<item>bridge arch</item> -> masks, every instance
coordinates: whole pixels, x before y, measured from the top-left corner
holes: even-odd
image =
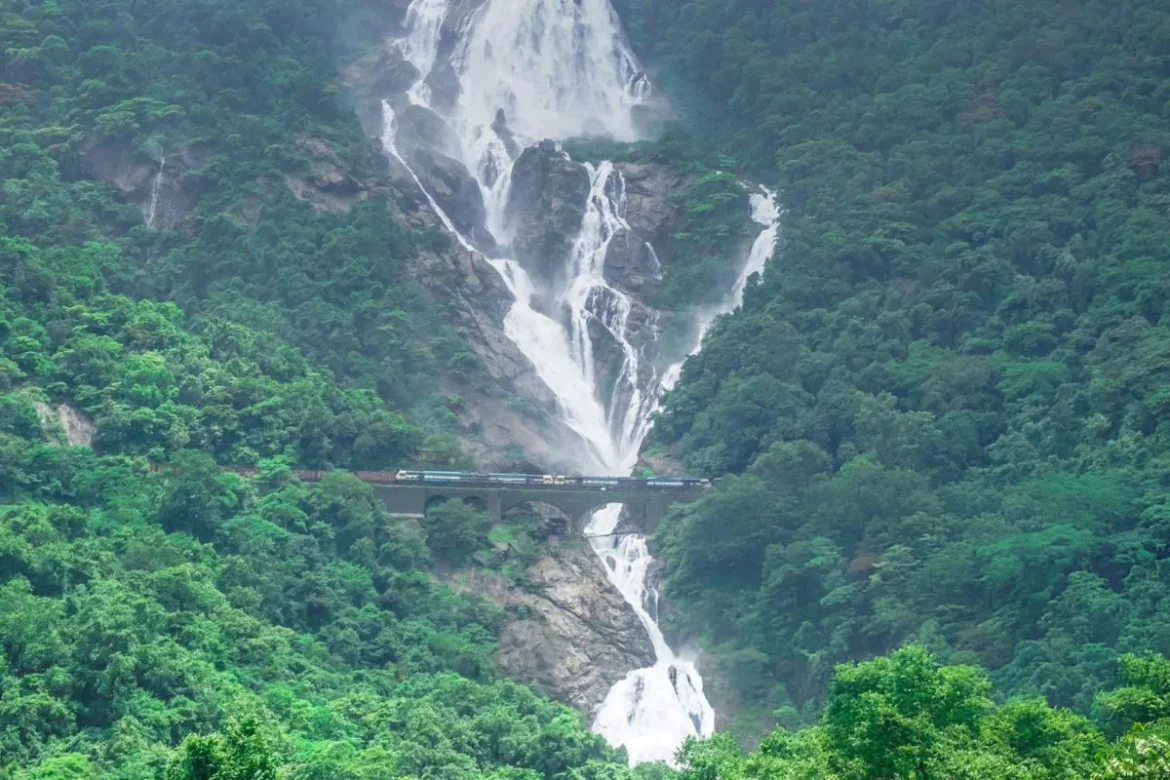
[[[488,506],[487,500],[484,497],[476,495],[470,495],[462,498],[463,503],[472,508],[478,511],[483,511],[487,510]]]
[[[538,503],[554,507],[570,519],[569,533],[581,533],[591,513],[609,504],[623,504],[626,509],[628,526],[648,534],[654,533],[658,522],[671,504],[689,502],[698,498],[704,488],[666,490],[643,486],[605,491],[590,487],[562,486],[513,486],[396,484],[376,486],[391,513],[421,515],[445,500],[460,500],[485,511],[498,523],[503,513],[520,505]]]
[[[583,498],[579,495],[558,495],[554,493],[538,499],[520,496],[502,501],[501,506],[502,515],[516,508],[532,505],[544,504],[555,509],[568,518],[570,526],[568,531],[574,534],[581,534],[594,513],[612,504],[622,504],[630,518],[641,518],[645,511],[644,502],[636,499],[632,500],[615,497],[602,499],[595,497],[587,497]]]

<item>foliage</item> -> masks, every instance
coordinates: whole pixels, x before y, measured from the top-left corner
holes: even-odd
[[[341,40],[380,16],[356,0],[306,0],[294,8],[267,1],[0,0],[0,777],[22,780],[106,777],[114,779],[425,778],[516,780],[631,776],[622,754],[588,731],[580,715],[495,675],[491,657],[502,615],[493,605],[436,583],[429,546],[445,544],[391,518],[367,485],[342,472],[305,485],[289,467],[366,469],[461,458],[453,442],[455,396],[437,395],[440,382],[473,382],[478,368],[436,304],[408,278],[408,265],[444,244],[403,219],[404,207],[338,88],[338,65],[348,55]],[[94,422],[93,447],[63,446],[85,432],[55,430],[58,407]],[[220,464],[259,466],[254,479],[224,472]]]
[[[266,741],[262,732],[254,721],[247,720],[238,724],[232,724],[223,738],[217,735],[205,737],[191,736],[184,740],[166,773],[167,780],[275,780],[277,776],[273,751]]]
[[[72,400],[98,419],[102,450],[160,455],[193,445],[243,465],[282,452],[308,467],[355,462],[371,468],[410,461],[453,432],[454,416],[433,389],[440,374],[467,382],[478,370],[466,347],[444,323],[442,309],[405,274],[407,261],[434,246],[434,238],[406,225],[374,151],[337,88],[338,58],[346,53],[337,32],[362,4],[348,0],[309,0],[291,14],[264,0],[232,4],[211,0],[154,4],[148,13],[128,0],[102,2],[7,0],[0,8],[0,103],[0,243],[0,340],[8,339],[0,367],[0,392],[22,382],[41,385],[53,401]],[[336,186],[347,213],[315,208],[293,196],[293,180]],[[137,419],[126,419],[130,393],[146,393]]]
[[[462,562],[473,552],[487,542],[487,535],[491,525],[489,517],[482,511],[458,499],[444,501],[427,509],[425,521],[428,545],[433,552],[454,562]]]
[[[713,494],[667,519],[661,532],[668,595],[676,606],[675,631],[703,635],[719,652],[763,654],[739,680],[745,706],[805,711],[823,697],[834,663],[885,653],[909,640],[927,644],[946,661],[988,667],[1002,695],[1036,695],[1088,714],[1096,693],[1116,683],[1114,658],[1123,653],[1170,652],[1166,501],[1170,456],[1170,333],[1168,109],[1170,10],[1151,0],[1049,4],[870,1],[625,0],[617,4],[633,39],[692,128],[689,143],[780,190],[785,210],[779,252],[739,312],[718,322],[665,401],[649,444],[697,473],[725,477]]]
[[[1136,764],[1153,769],[1151,739],[1134,748],[1130,738],[1110,746],[1087,719],[1034,699],[1014,699],[996,707],[988,696],[991,686],[983,673],[969,666],[942,667],[923,648],[907,647],[887,657],[860,664],[840,666],[830,687],[828,707],[816,725],[795,732],[779,729],[766,737],[757,751],[746,753],[726,734],[704,742],[691,741],[682,749],[680,780],[925,780],[982,780],[989,777],[1010,780],[1050,780],[1095,777],[1131,777],[1160,775],[1121,774]]]
[[[422,432],[368,389],[342,388],[297,351],[268,333],[251,331],[224,319],[199,335],[188,330],[183,312],[171,303],[137,300],[110,290],[129,272],[129,263],[114,244],[91,242],[78,247],[41,248],[20,239],[0,239],[5,262],[0,268],[0,349],[7,367],[0,392],[9,391],[5,403],[23,415],[24,423],[8,432],[39,439],[39,427],[28,403],[37,399],[32,387],[55,399],[68,400],[92,419],[97,429],[94,445],[104,452],[143,455],[161,461],[189,446],[209,452],[225,463],[252,465],[260,458],[282,455],[308,468],[351,463],[362,467],[389,466],[415,456],[424,439]]]
[[[302,484],[282,463],[265,462],[254,480],[222,473],[207,454],[187,453],[169,469],[151,472],[141,460],[22,441],[28,453],[19,494],[0,509],[0,769],[20,778],[101,774],[113,778],[155,777],[167,766],[170,777],[263,778],[282,767],[294,776],[421,777],[440,768],[456,777],[485,777],[499,767],[522,767],[551,779],[593,762],[625,777],[624,758],[586,730],[581,716],[516,684],[495,680],[491,655],[502,615],[497,607],[439,586],[431,576],[426,537],[393,521],[368,485],[339,472],[317,484]]]

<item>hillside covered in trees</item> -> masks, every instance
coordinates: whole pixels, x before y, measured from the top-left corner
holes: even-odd
[[[627,777],[624,756],[588,731],[581,715],[496,675],[491,659],[502,610],[438,584],[430,569],[441,535],[397,525],[365,484],[339,474],[311,487],[295,480],[287,466],[388,466],[457,454],[446,399],[433,395],[439,373],[472,370],[437,305],[401,272],[404,259],[446,240],[387,219],[398,194],[384,184],[380,161],[339,92],[339,30],[359,4],[238,2],[2,1],[0,11],[0,778],[267,778],[293,771],[295,777],[566,777],[577,771]],[[335,210],[314,209],[285,186],[290,177],[312,180],[323,158],[347,176],[375,182],[366,198]],[[264,463],[253,481],[220,472],[220,464]],[[169,186],[166,211],[150,195]]]
[[[448,245],[446,236],[396,220],[400,197],[341,89],[340,66],[378,31],[380,5],[358,0],[0,0],[0,779],[5,780],[388,780],[654,780],[1160,777],[1170,772],[1167,572],[1170,327],[1170,192],[1161,159],[1170,149],[1170,13],[1153,2],[1055,4],[652,0],[617,2],[635,41],[685,119],[652,154],[693,158],[702,171],[738,169],[777,187],[788,207],[780,256],[739,313],[719,323],[667,402],[651,445],[722,481],[709,497],[667,519],[660,536],[675,631],[701,636],[749,715],[786,725],[746,753],[728,735],[686,745],[678,771],[657,764],[632,769],[577,713],[499,675],[491,663],[503,610],[436,579],[436,560],[467,558],[487,534],[465,505],[412,524],[392,519],[366,485],[341,473],[304,485],[289,470],[460,460],[450,398],[436,392],[440,376],[476,377],[476,358],[452,331],[446,311],[402,271],[410,258]],[[718,275],[716,249],[732,228],[722,173],[683,194],[708,221],[663,300],[683,300]],[[220,471],[225,463],[260,465],[253,479]]]
[[[676,631],[701,635],[760,717],[798,723],[814,718],[836,663],[888,652],[908,640],[924,644],[946,661],[986,666],[1001,693],[1035,695],[1088,714],[1096,692],[1115,683],[1118,653],[1170,650],[1170,502],[1170,133],[1170,8],[1148,0],[1067,4],[882,0],[835,3],[744,0],[628,0],[620,5],[632,36],[693,125],[693,142],[777,188],[787,209],[778,255],[739,313],[720,322],[665,403],[650,444],[705,475],[725,477],[717,492],[672,517],[660,537]]]

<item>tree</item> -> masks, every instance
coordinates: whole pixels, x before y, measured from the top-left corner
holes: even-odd
[[[272,745],[263,728],[254,719],[246,718],[229,726],[223,735],[189,736],[181,745],[177,755],[165,772],[167,780],[276,780],[279,763]]]
[[[1118,689],[1101,694],[1096,701],[1107,715],[1110,726],[1116,733],[1120,733],[1135,723],[1153,723],[1170,717],[1170,660],[1163,656],[1151,654],[1142,656],[1127,654],[1119,659],[1121,674],[1125,685]]]
[[[456,561],[464,559],[485,543],[490,521],[485,513],[457,499],[447,500],[427,509],[425,523],[428,545],[435,553]]]
[[[843,777],[871,780],[901,778],[929,779],[943,752],[976,739],[981,719],[992,707],[989,695],[992,687],[982,672],[972,667],[941,667],[923,648],[909,647],[888,656],[854,666],[841,666],[830,688],[824,719],[826,739],[834,755],[833,764]]]

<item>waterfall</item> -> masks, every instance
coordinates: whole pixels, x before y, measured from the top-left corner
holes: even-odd
[[[638,138],[631,111],[649,97],[651,86],[626,44],[620,23],[608,0],[488,0],[470,13],[451,0],[413,0],[406,15],[406,36],[399,41],[403,56],[423,74],[405,96],[410,103],[436,110],[458,138],[462,160],[484,194],[487,227],[503,245],[506,207],[513,164],[520,150],[538,141],[601,133],[622,141]],[[631,472],[661,393],[676,381],[680,366],[672,366],[660,376],[627,337],[632,301],[603,278],[608,242],[627,225],[625,181],[611,162],[588,166],[590,189],[582,226],[566,260],[567,280],[553,295],[558,309],[567,312],[562,323],[533,308],[537,287],[520,263],[505,257],[488,257],[516,300],[505,319],[504,330],[557,398],[560,417],[585,442],[588,465],[607,475]],[[703,681],[693,664],[674,655],[657,624],[657,594],[647,581],[652,561],[645,536],[634,534],[613,535],[620,518],[620,504],[596,512],[585,530],[592,545],[613,584],[634,609],[651,638],[657,660],[653,667],[632,671],[613,687],[595,715],[593,727],[613,744],[626,746],[632,763],[670,759],[686,737],[711,735],[715,716],[703,693]],[[738,306],[749,273],[760,270],[774,247],[778,222],[774,197],[765,192],[752,198],[753,216],[765,227],[727,304],[702,314],[700,335],[718,314]],[[425,188],[397,147],[397,115],[385,100],[383,145],[408,170],[445,226],[468,251],[477,251]],[[598,327],[619,346],[622,363],[608,400],[603,399],[595,363],[594,334]],[[443,111],[434,93],[431,75],[453,71],[459,90]],[[453,31],[454,46],[443,37]]]
[[[705,335],[718,317],[733,311],[742,304],[748,281],[752,275],[763,272],[767,262],[774,252],[778,241],[781,212],[777,202],[777,194],[760,185],[759,191],[750,196],[752,218],[762,229],[752,245],[747,260],[727,298],[718,305],[701,310],[696,316],[697,323],[696,334],[690,355],[696,354],[701,348]],[[681,375],[683,363],[681,360],[664,371],[661,383],[662,392],[672,390]]]
[[[148,209],[145,222],[147,227],[152,227],[156,217],[162,184],[163,184],[164,172],[166,161],[165,155],[160,155],[160,162],[158,171],[153,181],[151,191],[151,200]]]
[[[645,536],[638,534],[612,535],[620,521],[621,505],[611,505],[595,514],[585,531],[593,548],[605,565],[610,579],[632,606],[650,635],[658,662],[652,667],[634,671],[612,688],[598,712],[592,727],[613,743],[627,746],[631,762],[669,760],[688,735],[706,736],[714,732],[714,712],[703,693],[703,682],[692,660],[677,657],[666,642],[657,623],[658,592],[647,583],[651,560]],[[698,352],[707,331],[717,318],[741,306],[749,277],[762,271],[776,249],[781,214],[774,193],[762,187],[751,196],[752,218],[762,228],[729,295],[721,303],[698,314],[699,327],[691,355]],[[623,445],[633,448],[625,451],[635,460],[658,404],[659,397],[674,386],[680,376],[683,360],[667,368],[648,397],[646,407],[631,408],[631,429],[624,431]]]

